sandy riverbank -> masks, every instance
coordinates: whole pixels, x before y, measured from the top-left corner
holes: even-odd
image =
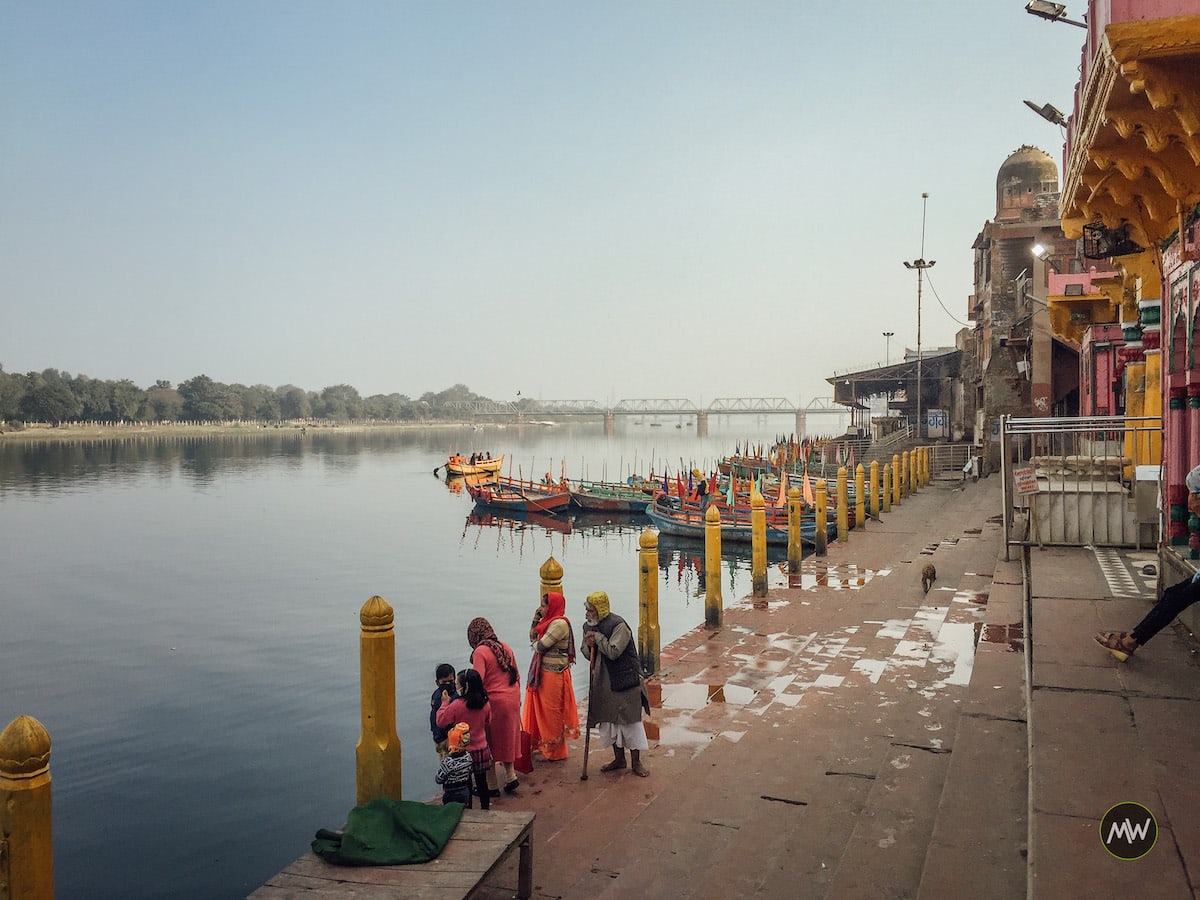
[[[290,423],[279,425],[197,423],[193,424],[165,424],[137,423],[118,425],[88,423],[53,426],[36,425],[18,429],[0,428],[0,441],[9,442],[101,440],[148,436],[159,437],[226,435],[230,436],[273,435],[292,432],[311,433],[344,433],[466,427],[463,423],[382,423],[378,424]]]

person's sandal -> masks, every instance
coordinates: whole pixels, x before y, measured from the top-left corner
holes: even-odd
[[[1126,643],[1127,633],[1121,632],[1102,632],[1094,635],[1094,639],[1097,644],[1108,652],[1119,662],[1126,662],[1137,646],[1129,647]]]

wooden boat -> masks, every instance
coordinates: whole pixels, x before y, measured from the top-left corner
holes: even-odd
[[[553,512],[561,510],[570,503],[570,491],[564,484],[547,484],[498,476],[494,480],[478,485],[467,484],[467,489],[476,506],[512,512]]]
[[[444,467],[448,476],[459,475],[469,475],[492,474],[498,473],[503,466],[504,454],[497,457],[478,458],[472,463],[469,458],[454,453],[448,460]]]
[[[665,502],[660,499],[646,506],[646,513],[660,532],[680,537],[704,540],[706,532],[705,516],[697,505],[691,504],[680,507],[671,502]],[[741,514],[736,508],[732,517],[725,508],[722,515],[720,533],[723,542],[738,543],[752,543],[751,521],[748,514]],[[766,544],[787,544],[788,534],[786,523],[782,527],[770,521],[766,523]],[[815,546],[816,527],[814,518],[801,518],[801,544],[808,546]],[[827,537],[836,538],[836,522],[827,526]]]
[[[661,485],[655,485],[647,489],[640,486],[619,482],[576,481],[570,488],[572,505],[583,511],[619,513],[643,512],[647,503],[661,492]]]

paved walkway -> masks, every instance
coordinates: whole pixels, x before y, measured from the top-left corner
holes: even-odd
[[[581,782],[582,740],[563,763],[537,761],[516,795],[495,800],[496,808],[534,810],[534,898],[652,897],[931,898],[1193,897],[1200,882],[1200,788],[1192,774],[1200,760],[1200,681],[1193,637],[1165,630],[1127,664],[1118,664],[1091,642],[1094,630],[1131,628],[1154,599],[1154,579],[1140,574],[1154,552],[1031,549],[1027,569],[1017,549],[1004,561],[998,477],[976,483],[936,482],[819,559],[810,557],[788,587],[772,590],[766,610],[727,596],[723,627],[711,632],[699,627],[663,649],[661,676],[652,682],[650,778],[598,771],[611,752],[593,745],[587,782]],[[1145,804],[1158,820],[1158,843],[1142,860],[1120,862],[1100,844],[1100,819],[1110,807],[1125,800]],[[515,864],[497,870],[481,891],[485,898],[512,897],[518,881]],[[931,561],[939,574],[929,594],[921,592],[920,570]],[[614,611],[635,621],[636,600],[614,598]],[[1025,635],[1027,582],[1033,628]]]

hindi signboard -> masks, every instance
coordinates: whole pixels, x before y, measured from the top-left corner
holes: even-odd
[[[1036,494],[1038,491],[1038,484],[1033,466],[1015,466],[1012,470],[1015,493],[1022,495]]]

